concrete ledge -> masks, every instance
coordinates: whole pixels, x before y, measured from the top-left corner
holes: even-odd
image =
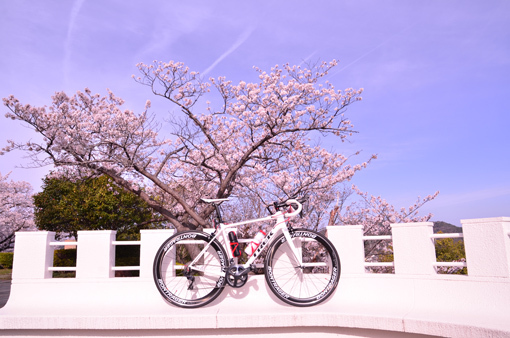
[[[342,276],[338,289],[332,298],[324,303],[314,307],[300,308],[285,305],[275,298],[267,288],[263,276],[253,276],[242,290],[227,288],[218,299],[206,307],[195,309],[182,309],[166,303],[160,296],[151,280],[139,278],[117,279],[112,281],[46,280],[29,286],[30,281],[13,283],[12,297],[18,297],[0,310],[0,336],[19,335],[55,336],[55,330],[64,335],[96,335],[117,336],[121,335],[156,336],[162,333],[186,336],[198,330],[207,335],[219,335],[229,332],[245,336],[265,332],[279,332],[283,335],[301,332],[319,332],[346,336],[396,337],[395,333],[456,337],[510,337],[510,284],[508,280],[482,279],[459,282],[465,276],[446,276],[442,279],[402,277],[391,275]],[[492,291],[484,296],[483,302],[473,297],[481,293],[476,289],[485,288],[490,283]],[[40,295],[49,293],[56,295],[51,305],[46,302],[48,298]],[[30,287],[35,291],[31,294],[20,294],[18,290],[26,290]],[[48,307],[52,308],[51,314],[45,314]],[[65,294],[61,287],[65,282]]]
[[[146,337],[165,337],[169,336],[176,337],[230,337],[235,338],[258,337],[296,338],[325,337],[359,337],[392,338],[428,338],[432,336],[375,330],[365,330],[344,328],[324,327],[296,327],[292,328],[256,328],[234,329],[202,330],[198,329],[179,330],[141,330],[137,331],[129,330],[51,330],[45,331],[46,336],[56,337],[60,336],[73,337],[139,337],[143,334]],[[5,330],[4,334],[19,337],[40,337],[39,333],[32,330],[25,330],[21,333],[13,330]]]

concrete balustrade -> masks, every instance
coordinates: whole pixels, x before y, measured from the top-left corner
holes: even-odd
[[[79,231],[78,234],[79,242],[77,253],[76,263],[77,269],[76,274],[76,278],[80,279],[97,278],[111,278],[115,276],[114,271],[112,268],[115,264],[115,248],[112,244],[116,236],[116,232],[109,230],[102,230],[100,231]]]
[[[55,235],[54,233],[44,232],[18,232],[16,235],[16,239],[20,239],[16,245],[16,254],[13,261],[13,265],[17,269],[13,269],[12,278],[14,280],[20,280],[41,279],[50,278],[52,274],[48,267],[53,265],[53,255],[54,251],[52,246],[50,246],[50,242],[54,241]]]
[[[436,274],[435,268],[432,263],[436,260],[434,241],[430,239],[433,232],[433,222],[423,222],[421,223],[411,223],[391,224],[394,256],[395,274],[420,275],[432,275]]]
[[[353,226],[340,226],[328,227],[327,234],[328,238],[333,242],[341,260],[341,275],[362,274],[366,271],[364,265],[365,259],[363,238],[363,227],[360,225],[355,225]]]
[[[395,274],[375,274],[365,272],[364,241],[362,226],[340,226],[328,227],[327,234],[336,247],[342,262],[342,273],[336,293],[325,302],[310,308],[298,308],[285,305],[273,296],[267,287],[263,276],[251,276],[244,288],[236,289],[227,287],[219,298],[205,307],[185,310],[166,303],[155,288],[152,278],[153,257],[163,241],[173,234],[173,230],[142,230],[140,244],[140,277],[114,277],[115,231],[83,231],[78,234],[76,278],[52,278],[53,251],[54,234],[50,232],[23,232],[16,235],[12,286],[10,298],[5,307],[0,309],[0,335],[45,336],[188,336],[192,335],[246,337],[268,334],[282,336],[303,337],[312,335],[350,337],[412,337],[437,336],[460,337],[510,337],[510,217],[462,220],[468,276],[437,274],[432,223],[391,224]]]
[[[466,260],[468,263],[469,274],[473,276],[510,277],[510,262],[508,258],[510,255],[510,239],[509,235],[510,225],[510,218],[505,217],[503,218],[473,219],[469,220],[461,220],[463,229],[466,254]]]
[[[170,237],[174,234],[174,230],[141,230],[141,242],[142,244],[140,250],[140,278],[151,279],[153,275],[153,266],[154,258],[158,250],[165,240]]]

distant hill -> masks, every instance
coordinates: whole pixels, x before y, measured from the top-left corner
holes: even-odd
[[[462,228],[446,222],[440,221],[436,221],[438,222],[433,222],[433,229],[434,233],[437,233],[441,231],[443,233],[462,233]]]

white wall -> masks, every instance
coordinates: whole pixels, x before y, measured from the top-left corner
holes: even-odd
[[[54,234],[50,232],[25,232],[16,234],[13,277],[10,299],[5,307],[0,309],[0,335],[66,335],[99,336],[215,335],[248,336],[266,334],[297,337],[319,333],[323,336],[399,337],[419,334],[456,337],[510,337],[510,217],[462,221],[469,276],[435,274],[435,257],[431,223],[393,224],[392,229],[395,274],[365,274],[362,228],[358,226],[328,227],[328,237],[332,240],[340,255],[342,263],[342,274],[336,293],[326,302],[310,308],[297,308],[283,304],[272,295],[266,285],[263,276],[251,276],[247,284],[241,289],[226,288],[219,298],[206,307],[189,310],[181,309],[166,303],[160,296],[152,281],[152,260],[161,243],[173,233],[168,230],[143,230],[141,242],[140,277],[113,278],[114,231],[79,232],[77,278],[51,279]]]

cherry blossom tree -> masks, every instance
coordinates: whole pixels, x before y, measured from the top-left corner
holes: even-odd
[[[208,226],[207,219],[214,210],[212,206],[200,204],[200,197],[222,198],[234,195],[250,198],[255,197],[264,203],[295,196],[310,196],[309,205],[321,219],[327,213],[325,199],[334,197],[334,188],[340,183],[351,178],[371,160],[361,164],[351,164],[351,157],[324,148],[316,141],[325,136],[336,139],[339,146],[353,131],[353,126],[344,114],[348,106],[361,99],[362,89],[338,90],[324,78],[337,62],[322,63],[304,68],[288,65],[274,66],[269,73],[255,67],[258,82],[248,83],[241,81],[235,84],[223,77],[206,81],[180,62],[155,62],[151,64],[138,64],[140,75],[134,79],[152,90],[153,94],[164,99],[180,112],[170,116],[173,131],[167,135],[160,135],[161,126],[148,111],[150,104],[148,100],[145,110],[138,114],[122,108],[124,101],[109,91],[105,97],[87,90],[69,96],[61,91],[55,94],[49,107],[34,107],[20,102],[13,96],[4,99],[9,118],[23,121],[42,137],[42,141],[9,142],[2,152],[18,149],[29,152],[35,164],[42,165],[51,164],[57,167],[71,167],[109,176],[119,186],[138,195],[180,231]],[[220,103],[215,108],[210,100]]]
[[[407,208],[402,207],[399,211],[392,205],[380,196],[372,196],[353,185],[352,188],[345,190],[340,202],[331,210],[329,224],[332,225],[363,225],[363,231],[365,236],[391,235],[391,224],[398,223],[423,222],[429,221],[433,215],[430,213],[426,215],[419,215],[420,208],[438,196],[439,191],[427,196],[423,199],[419,197],[415,203]],[[365,241],[365,259],[370,262],[385,260],[388,256],[392,256],[392,247],[388,241],[384,240],[377,240],[373,241]],[[386,268],[369,268],[375,272],[388,272]],[[353,201],[347,204],[348,197],[358,197]]]
[[[427,196],[423,199],[419,197],[415,203],[407,208],[402,207],[399,211],[396,208],[380,196],[373,196],[361,191],[359,188],[353,185],[351,192],[359,198],[355,201],[347,205],[343,210],[338,210],[333,215],[333,224],[350,225],[362,225],[364,230],[364,235],[387,235],[391,233],[391,229],[390,224],[397,223],[422,222],[426,222],[432,217],[431,213],[424,215],[419,215],[420,208],[425,204],[438,196],[439,191]]]
[[[14,243],[15,232],[26,230],[35,230],[33,220],[33,209],[31,192],[32,188],[29,183],[22,181],[8,181],[9,174],[3,176],[0,172],[0,251],[4,251],[12,248]]]

